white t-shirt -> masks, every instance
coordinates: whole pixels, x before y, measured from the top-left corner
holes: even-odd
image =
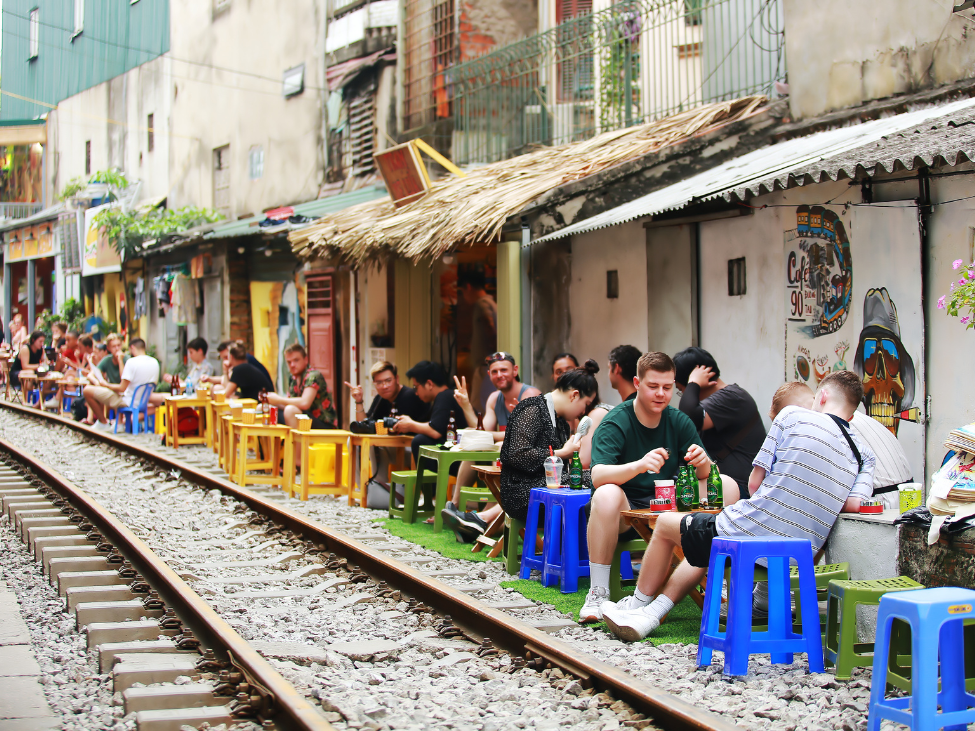
[[[156,383],[159,378],[160,368],[157,360],[147,355],[132,356],[125,364],[121,374],[121,380],[130,382],[121,396],[126,406],[130,406],[133,393],[137,387],[147,383]]]

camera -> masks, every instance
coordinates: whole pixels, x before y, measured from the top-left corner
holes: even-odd
[[[360,421],[354,421],[350,423],[350,431],[355,434],[376,434],[376,421],[380,421],[387,430],[392,428],[397,424],[398,420],[393,417],[387,417],[378,420],[374,419],[368,419]]]

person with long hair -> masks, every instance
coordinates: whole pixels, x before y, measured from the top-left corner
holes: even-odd
[[[526,398],[519,402],[510,414],[500,455],[501,462],[500,491],[501,505],[492,507],[480,514],[475,511],[461,512],[450,503],[443,511],[444,524],[453,530],[460,542],[473,542],[503,508],[507,515],[519,520],[525,520],[532,488],[546,486],[544,461],[551,453],[565,460],[571,458],[575,447],[569,422],[582,416],[596,396],[597,386],[595,375],[600,368],[595,360],[588,360],[583,367],[569,370],[559,377],[554,390],[546,394]],[[585,470],[582,485],[591,490],[589,475]],[[563,470],[562,485],[569,485],[569,471]]]
[[[45,351],[46,334],[36,329],[21,346],[18,355],[11,366],[10,373],[11,385],[20,388],[19,373],[23,370],[35,370],[37,366],[48,363]]]

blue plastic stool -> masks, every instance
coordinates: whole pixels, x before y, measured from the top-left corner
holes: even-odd
[[[964,730],[975,718],[975,695],[966,692],[965,664],[964,621],[975,619],[975,591],[961,588],[944,587],[890,593],[881,597],[878,612],[868,724],[868,731],[879,731],[883,718],[907,725],[914,731],[926,731],[944,728],[948,731]],[[909,624],[911,632],[911,694],[905,697],[885,699],[888,658],[892,624],[895,617]],[[939,688],[939,659],[940,663],[940,693]]]
[[[549,491],[553,493],[546,502],[546,525],[543,542],[542,586],[554,586],[558,581],[561,593],[575,593],[578,589],[579,577],[589,577],[589,559],[586,535],[587,517],[583,509],[591,498],[591,492],[587,490],[560,489]]]
[[[155,384],[147,383],[137,387],[132,394],[131,405],[120,407],[117,411],[114,433],[118,433],[119,422],[124,422],[123,430],[138,435],[143,422],[148,433],[148,424],[149,419],[148,410],[148,403]]]
[[[809,672],[824,672],[823,648],[818,609],[811,543],[807,539],[759,538],[714,538],[709,559],[707,586],[697,657],[698,667],[711,665],[713,649],[725,652],[723,674],[735,676],[747,675],[749,655],[759,653],[770,653],[772,663],[792,664],[794,652],[807,652]],[[755,564],[758,559],[768,559],[769,614],[767,631],[752,631],[752,598]],[[796,562],[798,568],[802,623],[802,634],[795,634],[792,624],[790,580],[790,559]],[[719,629],[722,587],[728,560],[731,564],[728,597],[728,614],[725,632]]]
[[[528,580],[532,570],[543,571],[545,562],[545,547],[542,554],[536,554],[535,549],[539,525],[540,509],[544,505],[545,523],[545,540],[548,540],[548,525],[553,511],[551,499],[564,491],[562,489],[532,488],[530,495],[528,510],[525,525],[525,532],[523,545],[521,566],[519,578]]]

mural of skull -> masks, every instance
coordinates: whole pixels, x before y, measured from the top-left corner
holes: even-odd
[[[853,370],[862,378],[864,392],[863,403],[867,413],[885,426],[896,436],[900,421],[897,415],[913,403],[915,392],[915,368],[913,360],[902,344],[895,303],[891,300],[886,288],[871,288],[864,298],[864,323],[859,339]]]

